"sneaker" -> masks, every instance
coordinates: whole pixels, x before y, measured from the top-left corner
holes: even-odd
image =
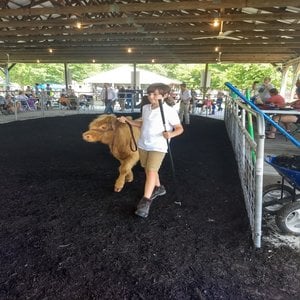
[[[150,198],[152,200],[154,200],[156,197],[161,196],[166,194],[166,190],[164,186],[162,185],[158,186],[155,186],[154,190]]]
[[[149,210],[152,203],[152,200],[149,199],[145,197],[143,197],[140,201],[137,206],[137,211],[136,209],[135,214],[143,218],[147,218],[148,214],[149,214]]]

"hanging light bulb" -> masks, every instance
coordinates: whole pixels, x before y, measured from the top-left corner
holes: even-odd
[[[132,49],[130,48],[128,48],[127,51],[128,53],[132,53]]]
[[[77,28],[80,29],[81,29],[82,25],[81,22],[77,22],[76,25]]]
[[[218,27],[220,24],[220,23],[219,19],[214,19],[213,25],[214,27]]]
[[[50,48],[49,51],[49,53],[53,53],[53,49]]]
[[[216,51],[214,52],[218,52],[219,51],[219,47],[217,45],[214,50]]]

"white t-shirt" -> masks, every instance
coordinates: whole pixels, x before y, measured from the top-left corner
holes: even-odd
[[[189,104],[191,99],[191,95],[190,91],[186,89],[186,90],[180,92],[180,96],[181,102],[182,100],[185,104]]]
[[[151,104],[143,105],[142,114],[142,122],[141,133],[140,137],[138,141],[138,147],[144,150],[149,151],[155,151],[162,152],[166,153],[168,149],[167,140],[163,137],[163,133],[165,130],[163,123],[161,114],[160,107],[153,109],[151,108]],[[180,124],[180,120],[177,111],[172,107],[164,103],[163,104],[163,113],[164,111],[166,130],[168,131],[172,131],[174,126]]]

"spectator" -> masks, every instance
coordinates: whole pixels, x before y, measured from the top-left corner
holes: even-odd
[[[262,104],[261,99],[259,97],[259,83],[258,81],[254,81],[251,88],[250,93],[250,101],[256,104]]]
[[[279,94],[277,89],[275,88],[273,88],[269,90],[270,96],[265,102],[266,105],[276,108],[280,108],[285,106],[285,99],[280,95]]]
[[[15,104],[11,95],[11,94],[6,93],[8,94],[5,95],[6,109],[7,110],[9,114],[11,114],[15,113],[15,108],[16,106],[18,112],[19,110],[20,112],[21,106],[20,102],[15,102]]]
[[[116,98],[116,94],[113,88],[107,83],[106,84],[105,82],[104,87],[101,92],[101,98],[105,105],[104,113],[106,114],[110,114],[114,112],[113,107],[114,102]]]
[[[5,115],[8,114],[6,102],[4,97],[0,95],[0,109],[1,113]]]
[[[120,107],[120,111],[123,111],[121,112],[125,111],[125,97],[126,91],[124,86],[122,86],[119,88],[118,95],[118,99]]]
[[[222,91],[219,91],[217,95],[216,103],[217,107],[217,111],[221,111],[223,110],[222,106],[224,94]]]
[[[193,114],[195,113],[195,109],[197,100],[197,92],[193,89],[191,89],[191,96],[190,109],[190,113],[194,113]]]
[[[270,98],[270,92],[269,94],[270,89],[274,88],[274,87],[271,83],[271,78],[269,77],[265,77],[264,80],[263,84],[260,86],[258,90],[259,96],[263,104],[267,101],[266,100]]]
[[[291,125],[292,123],[297,124],[299,124],[300,122],[300,115],[275,115],[273,118],[273,120],[277,123],[282,123],[287,131],[290,132]],[[277,130],[274,126],[272,126],[269,133],[266,137],[269,139],[275,139]],[[299,99],[288,104],[291,106],[291,107],[297,110],[300,110],[300,97]]]
[[[67,95],[69,96],[75,94],[75,92],[71,85],[69,85],[67,91]]]
[[[201,110],[201,114],[202,114],[204,110],[210,115],[211,113],[212,115],[213,101],[210,96],[212,95],[208,94],[207,93],[207,97],[203,102],[203,104]]]
[[[46,109],[48,109],[52,108],[51,95],[52,97],[52,89],[49,83],[47,83],[46,86]]]
[[[25,95],[28,97],[30,97],[33,93],[33,89],[29,86],[27,86],[25,91]]]
[[[15,98],[16,106],[17,104],[18,111],[21,110],[29,110],[28,97],[26,96],[24,91],[20,90],[18,94]]]
[[[181,89],[179,97],[180,97],[180,101],[179,116],[181,123],[183,123],[183,119],[186,125],[189,125],[190,123],[190,108],[191,94],[187,87],[185,83],[184,83],[180,85],[180,87]]]
[[[35,83],[35,95],[38,97],[40,93],[39,84],[40,83]]]
[[[36,105],[38,101],[38,99],[36,97],[34,92],[32,90],[32,93],[28,96],[28,100],[27,101],[29,106],[31,110],[36,110],[37,106],[36,108]]]
[[[128,86],[126,90],[124,91],[126,91],[125,96],[126,96],[125,99],[125,108],[132,108],[133,94],[133,88],[132,90],[131,86]]]
[[[69,109],[74,110],[76,110],[78,105],[78,97],[76,95],[74,90],[71,90],[69,96],[68,94],[69,105]]]

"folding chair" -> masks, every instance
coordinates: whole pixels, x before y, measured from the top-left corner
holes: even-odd
[[[32,109],[30,107],[27,100],[20,100],[21,108],[23,111],[28,111]]]

